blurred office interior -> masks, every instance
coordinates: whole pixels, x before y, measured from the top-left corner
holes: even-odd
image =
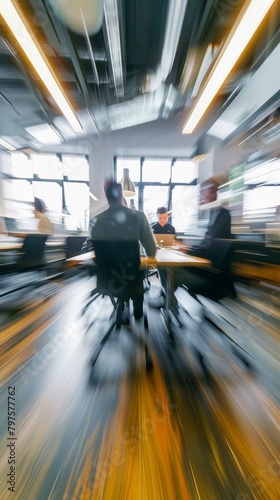
[[[1,347],[1,401],[6,401],[8,386],[16,387],[17,407],[17,498],[76,499],[250,499],[279,499],[279,345],[280,263],[280,0],[0,0],[0,297]],[[231,265],[238,297],[226,297],[218,302],[205,299],[203,306],[181,288],[175,292],[180,303],[180,327],[174,320],[172,340],[161,313],[146,306],[154,365],[152,373],[145,373],[141,348],[126,329],[107,343],[96,365],[92,382],[89,358],[109,319],[110,302],[101,297],[82,317],[81,312],[94,281],[81,267],[70,268],[66,258],[75,256],[69,238],[76,237],[75,255],[89,233],[90,220],[107,207],[103,183],[110,177],[121,183],[126,168],[136,191],[126,200],[145,213],[150,223],[155,222],[157,206],[166,206],[180,245],[195,245],[203,238],[213,206],[223,206],[230,210],[235,251]],[[34,216],[34,198],[42,199],[55,230],[45,244],[46,269],[32,269],[30,275],[18,271],[16,266],[25,236],[36,233],[38,222]],[[199,205],[201,183],[211,178],[218,183],[217,200],[209,205]],[[160,288],[159,278],[153,274],[145,297],[154,297]],[[6,419],[4,407],[1,428],[1,443],[6,457]],[[1,485],[1,498],[10,498],[6,479]],[[42,287],[26,289],[26,283],[42,279]],[[7,460],[2,461],[3,477],[10,471]]]

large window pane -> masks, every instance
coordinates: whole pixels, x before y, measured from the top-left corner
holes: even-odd
[[[154,182],[167,183],[170,181],[171,171],[171,159],[150,159],[146,158],[143,163],[142,180],[144,182]]]
[[[37,174],[39,178],[46,179],[62,179],[62,166],[58,156],[54,155],[44,155],[40,154],[38,155],[33,155],[32,158],[33,168],[34,174]]]
[[[190,161],[176,160],[178,161],[175,161],[172,167],[172,183],[190,183],[198,178],[198,165]]]
[[[191,232],[193,228],[197,227],[198,208],[199,202],[199,193],[198,186],[175,186],[172,191],[172,223],[175,227],[176,233],[181,232]]]
[[[157,222],[157,216],[156,212],[158,207],[163,206],[167,207],[169,187],[167,186],[146,186],[144,189],[144,197],[143,204],[144,212],[148,219],[149,223]]]
[[[5,202],[5,216],[15,220],[13,227],[9,230],[16,230],[25,232],[34,231],[38,228],[34,216],[34,202],[33,187],[31,183],[25,180],[5,180],[3,183],[3,191]]]
[[[33,176],[32,162],[31,161],[26,154],[20,153],[12,153],[11,156],[11,170],[9,173],[15,177],[28,178],[32,178]]]
[[[63,175],[68,177],[69,180],[78,180],[89,181],[89,167],[87,159],[83,156],[71,155],[62,155]]]
[[[140,158],[117,158],[116,163],[116,176],[117,182],[120,182],[123,176],[123,169],[128,167],[129,171],[129,175],[132,181],[135,182],[139,182],[140,180]]]
[[[70,230],[88,230],[89,205],[89,188],[87,184],[81,183],[68,182],[64,182],[66,210],[65,218],[66,228]]]

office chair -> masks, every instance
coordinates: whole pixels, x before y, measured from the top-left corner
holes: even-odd
[[[203,321],[206,321],[212,325],[226,337],[231,343],[234,353],[240,358],[247,368],[251,367],[248,357],[248,353],[227,334],[216,322],[212,320],[211,309],[211,304],[206,306],[203,298],[210,299],[217,302],[226,297],[236,298],[237,296],[234,284],[234,279],[231,270],[231,264],[235,248],[234,240],[216,238],[210,243],[204,257],[212,261],[212,268],[192,268],[190,278],[187,282],[182,284],[182,288],[188,292],[195,300],[199,302],[202,307],[202,313]],[[203,361],[203,357],[199,352],[198,355],[201,361]]]
[[[17,283],[14,287],[11,284],[11,276],[17,277],[23,273],[35,271],[37,275],[37,272],[46,270],[45,253],[45,243],[48,236],[40,234],[29,234],[24,239],[23,244],[17,259],[14,263],[11,263],[0,265],[0,275],[2,276],[1,283],[2,291],[0,288],[0,296],[2,297],[31,286],[41,286],[43,282],[37,278],[36,280],[28,279],[26,278],[22,284]],[[8,290],[5,281],[5,277],[9,277],[9,285]]]
[[[211,241],[205,253],[205,258],[210,260],[212,263],[212,268],[191,268],[190,277],[192,277],[187,284],[183,284],[190,294],[197,298],[198,295],[202,295],[213,300],[219,300],[229,295],[236,297],[236,293],[233,276],[231,270],[231,263],[235,247],[234,240],[216,238]]]
[[[76,256],[82,253],[82,246],[85,241],[85,236],[69,236],[66,238],[65,247],[66,259]]]
[[[139,241],[93,240],[95,255],[95,259],[97,282],[96,288],[91,292],[91,296],[89,301],[83,309],[83,314],[90,304],[99,296],[109,296],[114,308],[113,313],[115,317],[114,323],[109,329],[92,355],[91,362],[93,367],[104,345],[115,327],[116,331],[120,330],[122,325],[124,308],[126,303],[133,302],[134,316],[136,320],[143,318],[145,333],[145,339],[141,338],[141,342],[144,344],[146,357],[146,370],[152,369],[153,366],[147,343],[148,324],[147,317],[143,310],[143,303],[144,289],[143,285],[144,273],[141,269],[139,246]]]

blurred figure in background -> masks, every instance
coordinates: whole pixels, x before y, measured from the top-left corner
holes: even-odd
[[[50,235],[54,233],[54,230],[53,225],[46,214],[45,213],[45,206],[44,201],[38,198],[35,198],[34,207],[34,212],[35,218],[39,220],[38,227],[38,231],[43,234],[47,234]]]
[[[231,226],[231,216],[229,210],[221,205],[211,208],[210,209],[210,216],[206,232],[204,237],[200,244],[192,247],[188,247],[187,253],[201,257],[204,257],[211,241],[215,238],[232,239]],[[215,202],[217,198],[218,183],[210,179],[201,184],[200,203],[202,205]]]
[[[278,221],[276,222],[280,221],[280,206],[279,204],[276,208],[275,213],[275,221]]]
[[[3,217],[0,217],[0,234],[5,234],[7,233],[7,229],[5,221]]]

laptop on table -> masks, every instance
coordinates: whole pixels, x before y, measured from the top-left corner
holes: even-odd
[[[154,234],[155,239],[158,246],[166,248],[174,246],[175,234]]]

